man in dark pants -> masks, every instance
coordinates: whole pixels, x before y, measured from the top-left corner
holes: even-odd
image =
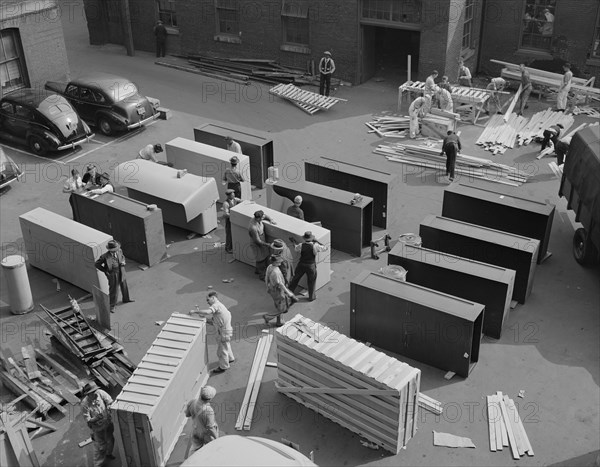
[[[118,242],[112,240],[107,243],[108,252],[104,253],[95,263],[96,268],[105,273],[109,284],[110,309],[111,313],[115,312],[116,305],[118,297],[118,288],[120,287],[123,299],[123,303],[135,302],[130,297],[125,275],[125,259]]]
[[[230,161],[231,167],[226,169],[223,176],[223,184],[226,184],[228,189],[233,189],[235,193],[235,197],[241,198],[241,182],[244,182],[245,180],[242,174],[238,165],[239,161],[238,156],[231,156]]]
[[[225,192],[226,196],[226,200],[224,201],[222,206],[223,216],[226,220],[225,228],[226,234],[225,250],[228,254],[233,252],[232,234],[231,230],[230,209],[234,207],[242,201],[240,199],[235,197],[235,190],[231,189],[227,189]]]
[[[558,124],[552,126],[545,130],[544,129],[543,136],[544,138],[542,144],[540,153],[544,149],[549,146],[549,142],[551,141],[555,148],[556,144],[560,136],[561,130],[565,128],[562,124],[558,123]]]
[[[156,57],[165,57],[167,36],[168,35],[166,27],[163,25],[162,21],[158,20],[154,29],[154,34],[156,38]]]
[[[325,51],[324,54],[319,63],[320,81],[320,87],[319,94],[326,96],[329,96],[330,91],[331,79],[332,74],[335,72],[335,64],[333,60],[329,51]]]
[[[300,258],[293,277],[288,288],[293,294],[297,286],[302,277],[306,274],[307,278],[308,296],[308,301],[314,301],[316,298],[315,287],[317,276],[316,257],[318,252],[327,251],[327,246],[317,242],[311,231],[307,231],[303,236],[304,243],[298,243],[292,236],[290,239],[295,246],[295,250],[300,252]]]
[[[258,274],[261,281],[264,281],[270,253],[271,244],[266,242],[266,237],[264,231],[263,221],[267,221],[274,225],[277,223],[268,216],[261,210],[254,212],[254,217],[250,221],[248,229],[249,235],[253,242],[253,251],[255,258],[255,274]]]
[[[567,137],[562,140],[557,141],[555,145],[555,151],[557,158],[557,164],[561,166],[564,162],[569,150],[571,139],[570,137]]]
[[[452,131],[448,131],[446,136],[443,141],[442,146],[442,150],[439,156],[446,154],[446,174],[451,182],[454,180],[455,172],[455,168],[456,158],[458,154],[462,148],[460,140],[458,136]]]

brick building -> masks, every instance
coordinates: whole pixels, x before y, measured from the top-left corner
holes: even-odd
[[[60,10],[54,1],[27,0],[8,2],[2,1],[0,5],[0,82],[2,95],[11,91],[24,87],[42,87],[47,80],[67,77],[69,69],[60,15]]]
[[[489,62],[490,58],[517,64],[523,62],[527,64],[533,63],[562,73],[561,64],[568,60],[574,67],[575,75],[581,77],[597,77],[600,81],[600,0],[486,0],[481,40],[481,53],[479,70],[492,74],[497,74],[501,67]]]
[[[473,0],[130,0],[126,8],[120,0],[84,0],[92,44],[123,43],[123,18],[129,18],[134,46],[136,50],[154,51],[153,25],[160,18],[168,27],[167,53],[196,53],[238,58],[277,59],[280,64],[305,69],[311,61],[317,63],[325,49],[332,52],[337,68],[335,76],[354,83],[364,82],[382,71],[400,81],[406,78],[407,54],[412,56],[412,79],[423,79],[435,68],[455,81],[458,71],[458,58],[463,57],[472,69],[477,64],[481,22],[481,2]]]

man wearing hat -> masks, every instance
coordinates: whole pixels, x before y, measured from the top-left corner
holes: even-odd
[[[241,198],[241,182],[245,181],[240,170],[238,166],[239,160],[238,156],[233,155],[230,160],[231,167],[226,169],[223,176],[223,184],[226,184],[228,189],[233,189],[235,193],[235,197]]]
[[[115,458],[112,454],[114,446],[114,426],[112,422],[110,407],[113,401],[111,397],[104,391],[100,389],[93,381],[85,385],[83,389],[83,399],[81,403],[81,410],[83,417],[91,431],[91,437],[94,443],[94,467],[100,467],[109,459]]]
[[[101,174],[98,173],[96,164],[88,164],[86,168],[86,172],[82,178],[82,182],[85,188],[89,189],[93,186],[101,186]]]
[[[130,297],[127,283],[125,275],[125,258],[117,241],[112,240],[107,243],[108,252],[102,254],[95,264],[96,268],[105,273],[109,284],[110,309],[111,313],[115,312],[116,305],[118,298],[118,288],[120,287],[123,298],[123,303],[135,302]]]
[[[242,150],[241,145],[237,142],[230,136],[226,136],[225,138],[226,144],[226,149],[233,152],[240,154],[242,154]]]
[[[318,252],[327,251],[327,246],[318,242],[310,231],[306,231],[303,236],[304,243],[299,243],[292,237],[289,239],[294,243],[296,251],[300,252],[300,258],[298,263],[292,280],[288,288],[294,293],[297,286],[302,277],[306,274],[307,278],[308,294],[308,300],[312,301],[316,299],[315,287],[317,276],[316,257]]]
[[[155,26],[153,31],[156,38],[156,57],[165,57],[166,49],[166,44],[168,33],[166,28],[161,20],[158,20]]]
[[[290,250],[283,240],[279,239],[275,239],[271,244],[271,254],[281,258],[281,263],[279,266],[284,278],[285,285],[288,286],[293,276],[293,258],[292,254]]]
[[[276,318],[276,326],[281,326],[283,323],[281,315],[288,312],[290,306],[299,300],[295,296],[286,286],[285,280],[281,268],[283,260],[282,256],[270,255],[270,264],[266,271],[265,280],[267,291],[272,297],[276,311],[273,313],[267,313],[262,316],[267,326],[273,318]]]
[[[304,213],[302,209],[300,207],[303,201],[303,198],[299,195],[295,197],[293,202],[294,204],[287,209],[287,215],[302,220],[304,220]]]
[[[325,96],[329,96],[330,91],[331,77],[335,70],[335,64],[331,56],[331,52],[325,51],[323,56],[320,60],[319,64],[320,80],[320,88],[319,93]]]
[[[233,248],[231,229],[230,210],[232,208],[241,202],[241,199],[235,197],[235,190],[231,189],[227,189],[225,193],[226,194],[226,198],[222,206],[223,216],[226,220],[225,225],[226,238],[225,247],[225,251],[232,254]]]
[[[218,426],[216,422],[214,410],[209,402],[216,396],[216,391],[214,387],[210,386],[204,386],[201,389],[199,398],[189,401],[186,407],[185,412],[186,417],[192,418],[193,425],[193,429],[190,441],[189,455],[193,453],[208,443],[218,438],[219,434]]]
[[[114,188],[113,186],[110,182],[110,176],[107,172],[103,172],[101,176],[100,177],[100,188],[89,190],[90,193],[95,194],[112,193],[114,192]]]
[[[264,231],[264,226],[263,222],[267,221],[276,226],[276,222],[268,216],[261,210],[255,212],[253,217],[250,221],[248,229],[249,235],[253,241],[253,251],[255,258],[255,274],[258,274],[260,280],[264,280],[270,251],[271,244],[267,243]]]

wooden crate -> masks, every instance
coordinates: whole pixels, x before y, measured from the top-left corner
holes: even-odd
[[[217,219],[216,202],[220,199],[215,179],[203,177],[189,173],[179,177],[180,172],[176,169],[150,161],[138,159],[120,164],[115,170],[115,179],[116,183],[126,188],[129,197],[147,204],[155,204],[161,208],[164,222],[203,235],[208,233],[217,227]]]
[[[78,222],[111,235],[120,242],[124,255],[128,258],[145,265],[151,266],[159,262],[166,254],[166,245],[162,213],[161,209],[148,210],[146,204],[116,193],[105,193],[101,195],[94,195],[85,191],[71,194],[69,201],[73,211],[73,219]]]
[[[331,236],[329,230],[324,228],[298,219],[251,202],[246,201],[231,209],[231,214],[233,249],[234,258],[239,261],[254,266],[256,258],[254,251],[253,244],[248,232],[249,223],[256,211],[261,210],[276,221],[276,225],[264,222],[266,241],[271,242],[277,238],[283,240],[289,247],[294,257],[294,266],[297,262],[300,254],[295,252],[289,238],[294,237],[298,243],[303,242],[302,235],[307,231],[311,231],[318,241],[329,247],[327,251],[319,252],[316,257],[317,269],[317,275],[316,290],[329,283],[331,274],[330,261]],[[306,276],[299,282],[302,287],[306,288]]]
[[[443,217],[429,215],[421,222],[419,234],[422,240],[423,247],[515,270],[516,274],[512,298],[523,304],[532,291],[540,240],[513,234]]]
[[[407,282],[403,282],[369,271],[362,271],[351,283],[350,334],[353,338],[370,342],[376,346],[436,367],[446,371],[451,371],[466,378],[478,362],[485,306],[476,303]]]
[[[232,156],[236,155],[239,159],[238,167],[244,179],[241,185],[241,199],[248,200],[252,199],[250,176],[250,166],[249,157],[245,155],[236,153],[210,145],[179,137],[165,143],[167,161],[173,164],[176,169],[187,169],[189,173],[205,177],[210,177],[215,178],[219,194],[220,201],[224,201],[226,198],[225,192],[228,187],[222,183],[225,170],[230,167],[230,160]]]
[[[278,377],[278,389],[287,396],[396,455],[415,434],[417,427],[417,401],[420,389],[420,370],[412,367],[299,314],[276,330]],[[303,325],[317,340],[304,331],[299,330],[295,325]]]
[[[165,465],[186,423],[185,408],[189,401],[199,396],[200,390],[208,378],[208,359],[205,321],[192,318],[189,315],[174,313],[167,321],[119,395],[111,406],[115,428],[115,436],[120,452],[121,463],[126,467],[161,466]]]
[[[268,137],[268,134],[259,132],[255,130],[228,124],[226,126],[210,123],[194,129],[194,139],[199,142],[226,149],[225,137],[230,136],[241,145],[243,154],[249,156],[250,162],[251,184],[260,189],[264,187],[264,182],[268,177],[268,168],[274,165],[274,151],[273,140]]]
[[[485,312],[483,326],[483,333],[498,340],[501,336],[502,328],[505,320],[509,313],[515,278],[514,270],[412,245],[398,242],[388,254],[388,265],[400,265],[407,270],[406,281],[485,305]]]
[[[108,282],[104,274],[95,268],[95,262],[101,255],[107,251],[107,243],[114,238],[109,235],[42,208],[37,208],[24,214],[19,217],[21,229],[29,263],[31,265],[91,293],[94,286],[108,294]]]

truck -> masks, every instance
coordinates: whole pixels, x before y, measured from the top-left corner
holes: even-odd
[[[577,262],[585,266],[597,264],[600,260],[600,127],[596,126],[582,129],[573,135],[564,165],[558,196],[564,196],[567,201],[567,208],[575,211],[575,218],[582,226],[575,231],[573,239],[573,255]]]

